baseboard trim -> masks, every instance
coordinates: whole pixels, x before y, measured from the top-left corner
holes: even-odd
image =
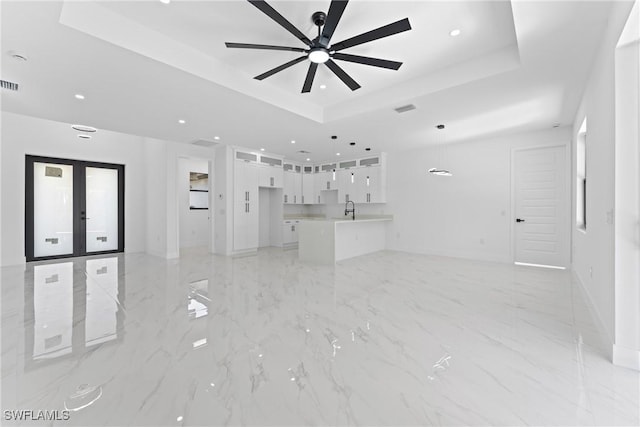
[[[494,254],[488,255],[480,253],[474,253],[443,250],[414,250],[396,247],[387,243],[384,249],[385,250],[421,255],[434,256],[439,256],[473,261],[490,262],[505,263],[512,264],[512,260],[507,256]],[[386,242],[390,242],[388,238]]]
[[[256,249],[243,250],[239,251],[235,251],[232,253],[232,257],[235,258],[239,258],[257,255],[258,250]]]
[[[614,340],[606,327],[602,317],[596,306],[592,297],[576,270],[572,266],[571,273],[577,283],[580,290],[587,303],[588,308],[600,331],[601,331],[601,335],[604,341],[605,348],[610,359],[613,363],[613,356]]]
[[[27,261],[26,262],[26,257],[17,257],[15,258],[10,258],[6,260],[3,260],[1,264],[0,263],[0,267],[8,267],[13,266],[26,265]]]
[[[640,371],[640,350],[632,349],[618,345],[614,344],[613,347],[613,363],[618,366],[624,367]]]

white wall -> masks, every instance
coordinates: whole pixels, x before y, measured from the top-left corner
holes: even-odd
[[[98,131],[91,140],[80,140],[70,124],[3,112],[0,145],[0,198],[2,202],[2,216],[0,220],[1,266],[25,263],[24,219],[25,199],[25,154],[120,164],[125,164],[125,252],[146,252],[153,255],[169,258],[178,256],[178,211],[177,178],[178,158],[183,157],[196,157],[215,162],[215,153],[213,149],[102,130]]]
[[[512,262],[512,243],[511,232],[514,219],[511,210],[511,166],[512,150],[518,148],[559,145],[568,145],[571,139],[570,127],[563,127],[554,129],[433,147],[388,154],[388,172],[387,207],[369,208],[383,210],[394,215],[387,238],[388,248],[393,250],[504,262]],[[454,174],[450,177],[434,176],[427,172],[430,167],[445,168]],[[567,161],[567,175],[570,168]]]
[[[148,141],[144,146],[144,158],[146,162],[145,176],[146,234],[146,252],[152,255],[162,257],[166,257],[167,240],[167,236],[165,231],[167,219],[166,205],[167,197],[166,190],[164,187],[166,177],[164,173],[164,167],[158,167],[158,165],[162,165],[167,157],[167,143],[163,141]]]
[[[608,28],[592,67],[589,80],[584,92],[582,102],[574,120],[572,135],[572,165],[576,165],[576,136],[585,116],[587,117],[586,149],[587,199],[586,213],[587,221],[586,231],[578,230],[575,220],[575,206],[576,180],[573,176],[572,219],[572,267],[593,307],[597,319],[608,338],[609,344],[613,344],[615,334],[614,259],[615,151],[615,47],[632,5],[625,2],[617,2],[613,5]],[[613,346],[608,346],[610,353]]]
[[[258,192],[259,196],[259,233],[258,246],[259,248],[271,246],[271,236],[272,232],[271,227],[271,198],[270,196],[272,189],[260,187]],[[273,230],[274,234],[275,233],[281,230]]]
[[[180,158],[178,161],[178,181],[179,223],[179,244],[180,248],[184,248],[209,245],[209,222],[210,210],[191,210],[189,202],[190,198],[189,186],[190,172],[209,173],[209,164],[207,160],[188,158]],[[210,181],[214,178],[211,175]]]
[[[98,131],[91,140],[82,140],[77,137],[78,132],[71,129],[69,124],[39,119],[10,113],[2,112],[2,124],[0,148],[2,152],[1,161],[1,194],[2,202],[1,237],[2,255],[0,266],[25,263],[25,154],[120,164],[125,164],[125,252],[137,252],[145,250],[145,220],[147,215],[145,200],[145,182],[144,141],[141,137],[106,131]]]
[[[615,342],[613,350],[614,363],[640,370],[640,181],[640,22],[640,4],[636,2],[635,7],[626,25],[615,53],[615,218]]]
[[[233,151],[231,147],[225,145],[221,145],[215,149],[215,159],[213,171],[214,179],[214,205],[212,208],[214,209],[214,252],[218,254],[229,255],[232,253],[233,233]]]

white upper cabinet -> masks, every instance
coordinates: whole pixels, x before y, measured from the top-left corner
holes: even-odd
[[[302,189],[302,167],[299,165],[294,165],[294,171],[293,176],[294,174],[293,187],[293,204],[303,204]]]
[[[334,199],[335,195],[327,200],[328,191],[337,190],[337,199],[340,204],[350,200],[357,204],[362,203],[386,203],[386,155],[382,153],[364,158],[317,165],[301,165],[301,174],[297,174],[293,164],[285,163],[284,198],[283,202],[287,204],[323,204]]]
[[[260,160],[259,187],[282,188],[284,183],[283,164],[282,159],[268,156],[261,155]]]
[[[384,157],[380,155],[373,157],[364,159],[340,162],[338,172],[339,202],[353,201],[355,203],[386,203],[386,179],[384,169]]]
[[[303,170],[301,175],[302,183],[302,204],[315,204],[319,203],[315,190],[315,178],[316,176],[313,172],[313,166],[309,165],[307,166],[303,166]]]
[[[362,203],[386,203],[386,158],[384,154],[359,160],[359,178]]]
[[[302,166],[289,163],[285,163],[284,168],[283,202],[286,204],[302,204]]]

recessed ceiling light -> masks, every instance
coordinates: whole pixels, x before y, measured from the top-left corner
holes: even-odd
[[[306,158],[306,161],[310,161],[311,159],[310,158]]]
[[[431,168],[427,171],[431,174],[441,176],[452,176],[452,174],[449,170],[443,169]]]
[[[78,138],[83,139],[91,139],[91,136],[90,135],[80,134],[79,133]]]
[[[320,84],[320,89],[324,89],[322,90],[326,89],[327,86],[323,84],[321,86]]]
[[[265,149],[263,148],[259,149],[262,151],[265,151]]]
[[[455,37],[459,35],[460,35],[461,31],[460,29],[455,29],[450,32],[450,36]]]
[[[220,140],[220,137],[218,136],[214,136],[214,140]]]
[[[159,0],[161,3],[165,4],[169,4],[171,0]]]
[[[10,52],[11,57],[16,60],[23,62],[25,62],[29,59],[26,56],[20,53],[14,52]]]
[[[84,125],[71,125],[72,129],[76,130],[76,131],[93,133],[97,131],[97,129],[96,128]]]
[[[76,99],[80,100],[84,100],[85,98],[85,96],[81,94],[76,94],[74,95]]]
[[[440,130],[441,130],[445,128],[445,125],[444,124],[440,124],[435,127]]]
[[[179,119],[178,122],[180,124],[185,124],[186,122],[185,120],[181,119]]]
[[[297,142],[295,140],[291,140],[291,143],[294,144]]]
[[[340,156],[340,153],[336,153],[336,156]]]

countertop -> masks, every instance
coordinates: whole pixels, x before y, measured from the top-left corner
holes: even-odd
[[[306,218],[298,218],[302,222],[308,221],[317,222],[342,223],[364,222],[385,221],[390,221],[394,219],[392,215],[357,215],[354,221],[351,216],[347,216],[327,218],[320,217]]]

